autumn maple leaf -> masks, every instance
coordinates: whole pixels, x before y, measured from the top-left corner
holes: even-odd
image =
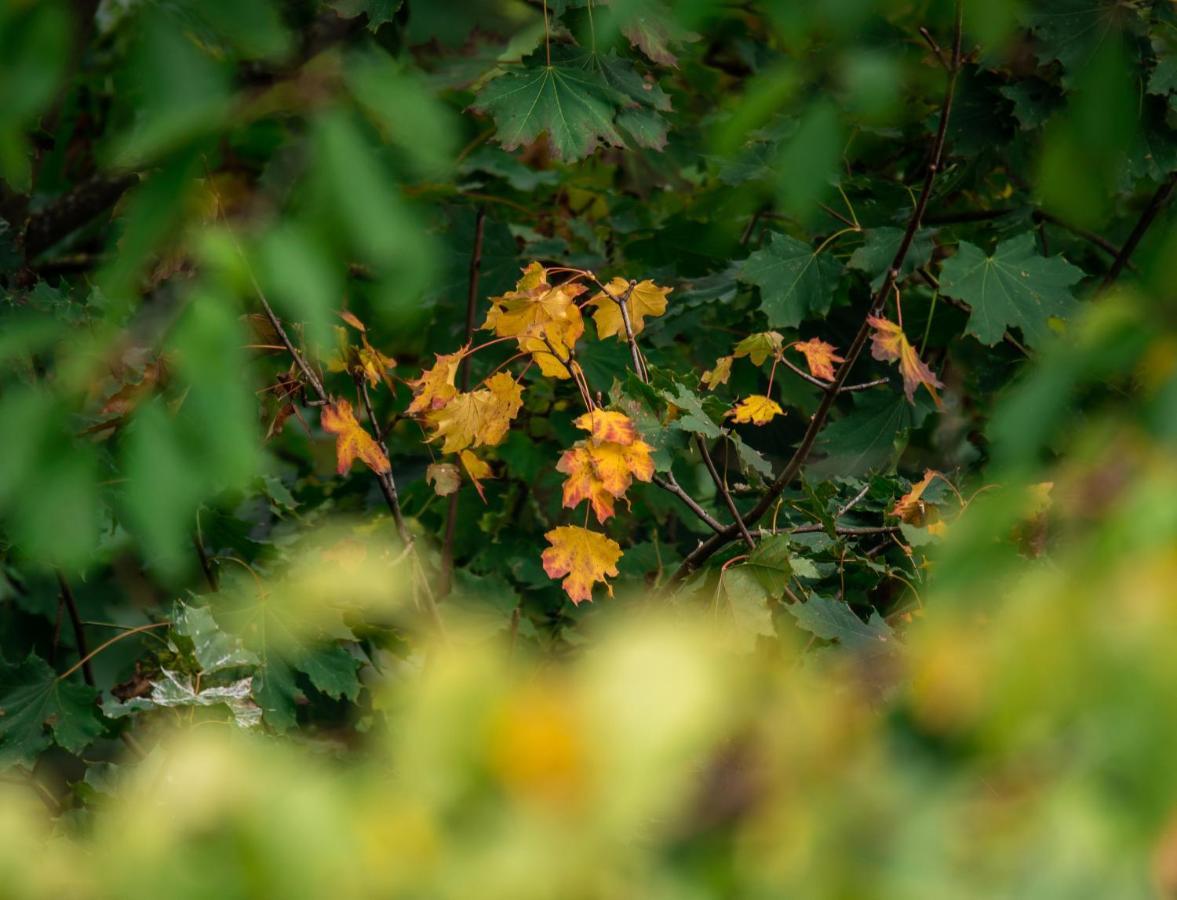
[[[337,468],[338,474],[346,474],[350,469],[353,462],[358,458],[377,474],[389,473],[391,467],[387,457],[373,438],[356,420],[350,403],[345,400],[339,400],[324,407],[321,414],[321,423],[324,430],[336,435]]]
[[[920,481],[915,483],[910,490],[895,503],[889,514],[898,518],[905,523],[917,525],[923,524],[926,514],[926,505],[922,499],[922,495],[934,478],[939,476],[935,470],[927,469]]]
[[[505,371],[488,378],[485,387],[473,391],[459,393],[439,408],[428,411],[424,419],[434,430],[431,440],[444,439],[443,452],[452,454],[471,447],[498,445],[505,438],[511,422],[522,406],[522,387]]]
[[[627,340],[619,301],[624,299],[629,316],[632,332],[636,335],[644,329],[645,318],[661,316],[667,308],[667,296],[673,289],[660,287],[650,280],[633,283],[617,276],[587,302],[596,308],[593,317],[599,339],[604,339],[615,335],[622,341]]]
[[[551,546],[542,552],[542,561],[545,572],[554,579],[563,577],[562,587],[574,604],[591,600],[593,586],[598,581],[604,583],[611,597],[614,593],[606,578],[619,575],[616,565],[622,554],[620,546],[605,535],[575,526],[563,526],[548,531],[545,536]]]
[[[438,462],[427,466],[425,474],[426,480],[433,488],[436,494],[443,497],[451,495],[459,489],[461,482],[460,468],[452,463]]]
[[[336,330],[339,340],[338,353],[329,364],[330,371],[348,371],[361,375],[373,389],[382,381],[389,384],[386,373],[397,366],[396,360],[384,354],[373,346],[368,340],[366,325],[353,314],[346,310],[338,314],[346,323],[360,332],[361,345],[358,349],[351,345],[346,329],[337,326]]]
[[[414,398],[407,410],[408,414],[415,415],[443,406],[459,393],[454,383],[459,365],[464,355],[464,349],[452,354],[435,354],[435,364],[431,368],[424,370],[419,378],[407,382],[414,393]]]
[[[521,350],[531,353],[543,373],[551,377],[568,378],[572,376],[570,361],[576,341],[583,335],[584,326],[580,310],[574,300],[587,289],[582,284],[571,282],[553,286],[547,281],[547,270],[537,262],[533,262],[525,270],[515,289],[491,300],[491,307],[482,328],[493,331],[497,336],[517,338]]]
[[[577,427],[590,432],[590,437],[564,453],[555,468],[568,476],[563,487],[563,506],[573,508],[584,500],[588,500],[597,520],[602,523],[614,514],[614,499],[622,499],[635,478],[644,482],[652,481],[654,468],[650,445],[641,440],[631,419],[622,413],[595,409],[574,420]]]
[[[485,493],[481,481],[493,477],[492,469],[488,463],[469,450],[462,450],[459,454],[459,460],[483,502],[486,502]]]
[[[927,389],[938,407],[940,400],[935,388],[943,388],[942,384],[923,361],[908,340],[900,326],[884,318],[871,316],[867,320],[874,330],[872,337],[872,356],[879,361],[898,361],[901,374],[903,378],[905,394],[910,403],[914,403],[914,392],[922,383]]]
[[[763,364],[767,358],[780,353],[783,347],[783,337],[779,332],[772,331],[753,334],[740,341],[733,349],[733,357],[738,358],[748,357],[754,365],[759,366]]]
[[[765,395],[751,395],[735,405],[726,415],[738,423],[761,425],[766,424],[776,416],[785,414],[783,410],[778,403]]]
[[[835,371],[833,363],[846,361],[838,355],[834,346],[817,338],[795,342],[790,346],[804,355],[810,372],[814,377],[829,381],[833,381],[835,377]]]
[[[714,367],[704,372],[701,377],[701,381],[710,391],[722,384],[726,384],[730,377],[734,356],[725,356],[717,359]]]

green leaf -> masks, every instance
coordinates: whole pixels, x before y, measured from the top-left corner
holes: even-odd
[[[0,659],[0,769],[19,763],[29,763],[53,742],[73,753],[80,752],[103,733],[104,728],[96,703],[98,692],[89,686],[68,680],[59,680],[50,666],[33,653],[22,662],[14,665]]]
[[[862,392],[855,397],[856,408],[845,416],[833,422],[824,429],[815,449],[825,457],[806,466],[808,474],[819,478],[856,475],[889,466],[898,454],[903,433],[913,425],[912,411],[903,396],[885,391]]]
[[[783,234],[774,233],[769,246],[753,253],[741,265],[739,280],[759,286],[762,306],[771,327],[795,327],[810,316],[823,315],[829,310],[841,269],[840,264],[830,256],[816,253],[809,245]]]
[[[472,108],[489,114],[494,118],[499,141],[505,149],[511,150],[533,141],[542,133],[547,133],[554,154],[562,160],[573,161],[591,155],[599,145],[625,147],[625,142],[613,122],[622,96],[590,72],[572,65],[531,65],[495,78],[481,90]]]
[[[136,712],[156,709],[224,706],[232,714],[237,725],[244,727],[253,727],[260,723],[263,711],[251,698],[253,683],[252,677],[241,678],[228,684],[207,686],[198,691],[191,676],[163,669],[161,678],[152,682],[150,696],[138,697],[111,706],[107,712],[117,718]]]
[[[759,637],[775,638],[776,634],[768,601],[768,595],[760,581],[748,567],[742,565],[731,568],[722,574],[723,607],[729,616],[739,647],[748,651],[754,650]]]
[[[701,399],[697,395],[681,384],[677,384],[674,391],[661,391],[662,397],[680,410],[680,415],[672,422],[672,427],[682,431],[698,434],[711,439],[718,439],[723,433],[704,409]]]
[[[653,62],[666,66],[677,67],[678,61],[672,50],[672,45],[699,40],[699,36],[679,25],[674,12],[664,4],[655,0],[649,1],[636,6],[622,24],[621,31],[632,46],[639,49]]]
[[[760,541],[750,554],[748,560],[740,568],[749,571],[767,593],[773,596],[779,596],[787,585],[789,578],[792,574],[791,556],[789,548],[789,539],[787,535],[780,534],[767,537]]]
[[[967,302],[972,310],[966,330],[990,347],[1001,341],[1006,328],[1018,327],[1029,344],[1039,345],[1053,334],[1047,322],[1051,317],[1066,318],[1073,312],[1076,302],[1069,289],[1084,277],[1084,272],[1059,256],[1047,258],[1037,254],[1034,235],[1028,232],[999,244],[992,256],[987,256],[975,245],[962,241],[955,256],[944,263],[940,281],[941,292]]]
[[[192,607],[181,602],[177,606],[178,611],[173,618],[176,632],[190,639],[193,645],[193,655],[204,673],[212,673],[231,668],[257,665],[259,660],[256,655],[243,647],[238,639],[221,628],[206,607]]]
[[[1117,40],[1122,27],[1133,13],[1129,5],[1115,0],[1052,0],[1031,16],[1030,23],[1038,42],[1037,55],[1042,64],[1058,59],[1065,71],[1064,84],[1070,81],[1108,40]]]
[[[897,253],[905,230],[897,227],[886,226],[867,230],[863,245],[854,251],[847,263],[850,268],[859,269],[872,277],[871,286],[874,291],[880,288]],[[930,260],[934,246],[932,238],[934,229],[920,229],[915,235],[906,255],[900,273],[901,278],[911,274],[916,268],[925,264]]]
[[[863,622],[846,603],[811,594],[807,602],[790,604],[786,607],[802,629],[824,640],[833,640],[850,650],[879,649],[879,645],[895,639],[893,631],[877,612],[873,610],[868,622]]]
[[[738,433],[733,430],[728,430],[727,435],[735,447],[742,466],[746,471],[753,471],[766,478],[771,477],[773,473],[772,465],[761,453],[744,442]]]

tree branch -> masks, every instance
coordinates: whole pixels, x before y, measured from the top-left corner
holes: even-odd
[[[695,435],[695,441],[710,475],[725,504],[732,516],[733,520],[749,549],[755,549],[755,542],[751,536],[743,519],[725,482],[718,472],[707,448],[706,443],[701,436]]]
[[[1142,212],[1133,230],[1115,258],[1100,287],[1099,292],[1106,291],[1117,279],[1128,263],[1132,255],[1157,216],[1168,202],[1177,183],[1177,172],[1173,172],[1157,189]]]
[[[908,252],[921,223],[929,201],[933,184],[941,164],[958,76],[961,68],[962,0],[957,0],[956,5],[951,64],[936,133],[930,151],[920,194],[891,265],[878,292],[874,295],[860,326],[833,381],[824,394],[795,452],[759,503],[745,515],[744,522],[754,524],[771,508],[775,500],[800,472],[829,416],[834,402],[866,344],[870,334],[869,320],[882,306],[897,281]],[[736,535],[740,530],[733,525],[704,542],[688,555],[670,580],[670,584],[679,583]]]
[[[84,630],[76,600],[71,588],[60,570],[57,575],[61,596],[70,618],[75,637],[75,641],[80,660],[72,671],[80,665],[85,683],[91,687],[95,687],[95,681],[90,664],[91,655],[88,651]]]

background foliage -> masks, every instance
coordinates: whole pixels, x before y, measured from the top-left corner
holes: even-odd
[[[253,895],[508,896],[1131,896],[1177,892],[1171,775],[1177,384],[1170,195],[1177,180],[1175,13],[1168,2],[748,3],[101,1],[0,4],[0,716],[0,871],[13,896]],[[569,469],[623,446],[625,486],[580,508]],[[589,528],[601,576],[570,588],[546,547]],[[503,312],[518,295],[560,311],[559,325],[512,332]],[[445,416],[497,402],[497,413],[451,443]],[[603,412],[622,413],[634,437],[608,441],[592,429]]]

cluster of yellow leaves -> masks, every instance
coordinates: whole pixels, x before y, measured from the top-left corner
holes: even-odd
[[[491,299],[492,306],[482,328],[493,331],[498,337],[516,338],[521,351],[531,354],[543,374],[560,379],[573,377],[573,359],[575,343],[584,333],[584,323],[575,299],[587,289],[581,283],[569,282],[554,286],[548,282],[548,271],[539,262],[532,262],[525,270],[514,291]]]
[[[503,441],[513,420],[522,405],[522,387],[507,372],[500,372],[487,380],[484,387],[468,392],[458,392],[442,405],[425,411],[422,418],[433,431],[430,441],[443,440],[442,453],[453,453],[480,446],[495,446]]]
[[[605,584],[610,596],[614,593],[605,576],[617,576],[619,572],[616,565],[622,554],[620,546],[605,535],[578,526],[562,526],[548,531],[545,536],[551,546],[542,553],[542,561],[545,572],[553,579],[563,578],[562,587],[574,604],[592,600],[592,587],[599,581]]]
[[[407,382],[414,393],[414,398],[406,411],[411,415],[418,415],[431,410],[439,409],[458,394],[455,381],[459,365],[465,353],[465,349],[451,354],[435,354],[435,364],[431,368],[424,370],[419,378]]]
[[[878,361],[898,361],[900,371],[903,379],[905,394],[909,402],[914,403],[914,393],[920,384],[925,386],[938,407],[941,403],[935,389],[944,387],[930,369],[919,357],[917,352],[907,339],[901,327],[885,318],[872,316],[867,320],[874,330],[872,336],[872,356]]]
[[[710,390],[715,390],[719,385],[726,384],[730,378],[733,359],[731,355],[718,358],[714,367],[704,372],[701,377],[702,383]]]
[[[356,419],[350,403],[345,400],[339,400],[324,406],[321,415],[321,423],[324,430],[336,435],[337,468],[338,474],[346,474],[350,469],[354,461],[358,458],[377,474],[384,474],[391,470],[390,462],[378,444]]]
[[[616,335],[621,342],[628,340],[619,301],[624,301],[629,315],[632,332],[636,335],[644,329],[645,318],[661,316],[667,308],[667,296],[673,289],[660,287],[650,280],[635,283],[616,276],[605,286],[605,290],[597,293],[585,304],[596,307],[593,316],[599,339],[603,339]]]
[[[634,478],[644,482],[650,482],[655,471],[650,446],[641,439],[631,420],[625,414],[597,409],[584,414],[574,421],[577,427],[590,433],[590,437],[579,442],[563,454],[556,468],[567,476],[563,489],[563,506],[573,508],[586,499],[600,524],[614,514],[614,500],[623,498]]]
[[[785,414],[783,410],[778,403],[765,395],[751,395],[739,402],[726,414],[737,423],[760,425],[766,424],[776,416]]]
[[[703,373],[700,380],[710,391],[729,381],[733,360],[747,357],[755,366],[761,366],[768,358],[781,359],[786,347],[783,336],[778,331],[753,333],[736,344],[731,355],[720,357],[713,368]],[[834,346],[818,338],[813,338],[806,341],[796,341],[787,346],[804,354],[809,371],[814,377],[831,382],[835,377],[834,363],[844,362],[843,358],[838,355]]]

